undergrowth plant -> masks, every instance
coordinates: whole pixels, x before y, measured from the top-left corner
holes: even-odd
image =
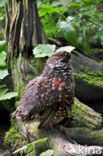
[[[24,151],[27,155],[28,154],[32,151],[34,150],[34,154],[35,152],[35,145],[39,143],[40,144],[41,143],[45,143],[47,140],[47,138],[43,138],[45,139],[40,139],[26,145],[20,148],[13,152],[13,154],[15,154],[20,153],[21,155],[22,156],[23,154]],[[40,154],[40,156],[52,156],[54,152],[54,151],[50,149],[51,150],[48,150]]]
[[[7,109],[8,109],[10,108],[6,105],[8,104],[3,101],[6,100],[7,100],[17,96],[19,94],[16,92],[9,92],[9,90],[6,86],[4,82],[4,80],[9,74],[7,69],[6,58],[5,45],[5,41],[0,41],[0,101],[2,101],[1,105],[2,105]]]
[[[71,1],[66,0],[62,1],[62,0],[57,1],[52,0],[51,3],[48,1],[45,2],[45,0],[42,2],[41,0],[41,4],[39,7],[39,15],[45,31],[47,36],[50,37],[60,37],[64,38],[70,43],[74,46],[75,46],[82,49],[87,52],[91,51],[91,48],[94,47],[98,47],[102,48],[103,46],[103,21],[102,17],[103,11],[103,1],[101,0],[83,0],[85,1],[79,0],[69,0]],[[47,4],[43,4],[47,2],[49,3]]]
[[[6,0],[0,0],[0,40],[3,40],[4,39],[5,25],[5,7],[4,7]]]
[[[64,19],[65,16],[64,15],[65,11],[66,13],[67,8],[65,6],[59,7],[53,7],[52,5],[48,4],[42,4],[41,6],[40,4],[39,15],[40,19],[41,17],[41,21],[43,25],[44,30],[46,33],[47,37],[53,37],[56,32],[56,26],[55,26],[58,21],[59,20]]]

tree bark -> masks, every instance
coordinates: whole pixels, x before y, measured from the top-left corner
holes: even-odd
[[[6,41],[7,59],[9,71],[12,77],[14,88],[14,90],[20,92],[18,93],[22,93],[23,89],[25,85],[28,81],[36,76],[38,76],[37,75],[35,67],[36,61],[32,56],[32,50],[34,46],[40,43],[47,43],[47,40],[45,34],[43,30],[42,25],[39,18],[38,13],[37,7],[36,0],[8,0],[8,2],[6,5]]]
[[[36,0],[22,0],[24,1],[18,0],[8,0],[8,2],[6,5],[6,35],[7,47],[8,57],[13,56],[19,56],[17,55],[21,52],[25,53],[23,54],[29,56],[32,54],[32,47],[37,44],[40,43],[46,43],[46,38],[42,28],[42,25],[39,18],[38,13],[37,7]]]

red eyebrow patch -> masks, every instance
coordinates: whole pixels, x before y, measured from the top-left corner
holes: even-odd
[[[55,87],[58,87],[60,83],[58,80],[55,80],[54,83]]]
[[[65,82],[61,82],[63,83],[60,83],[59,88],[65,87]]]
[[[61,88],[65,86],[65,85],[61,83],[59,86]]]
[[[62,52],[59,54],[63,55],[66,53]]]

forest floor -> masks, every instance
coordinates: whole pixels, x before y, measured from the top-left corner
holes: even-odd
[[[9,146],[4,144],[4,140],[5,134],[8,130],[10,128],[6,125],[0,124],[0,156],[8,156],[9,155],[10,147]]]

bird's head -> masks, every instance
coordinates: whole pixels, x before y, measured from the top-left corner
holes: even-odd
[[[71,59],[70,53],[69,53],[65,51],[60,51],[62,52],[57,52],[51,56],[49,58],[47,61],[46,65],[44,69],[44,72],[43,73],[47,72],[45,73],[51,73],[57,71],[59,72],[60,68],[62,70],[65,68],[70,66],[70,57]]]
[[[71,54],[65,51],[60,51],[62,52],[57,52],[51,56],[49,58],[47,62],[48,63],[55,64],[59,64],[64,63],[64,64],[69,62],[70,58],[71,58]]]
[[[71,54],[65,51],[60,51],[62,52],[58,52],[54,54],[54,56],[57,56],[58,60],[60,60],[62,62],[68,62],[69,59],[70,61],[71,55]],[[53,56],[53,55],[52,55],[52,56]]]

